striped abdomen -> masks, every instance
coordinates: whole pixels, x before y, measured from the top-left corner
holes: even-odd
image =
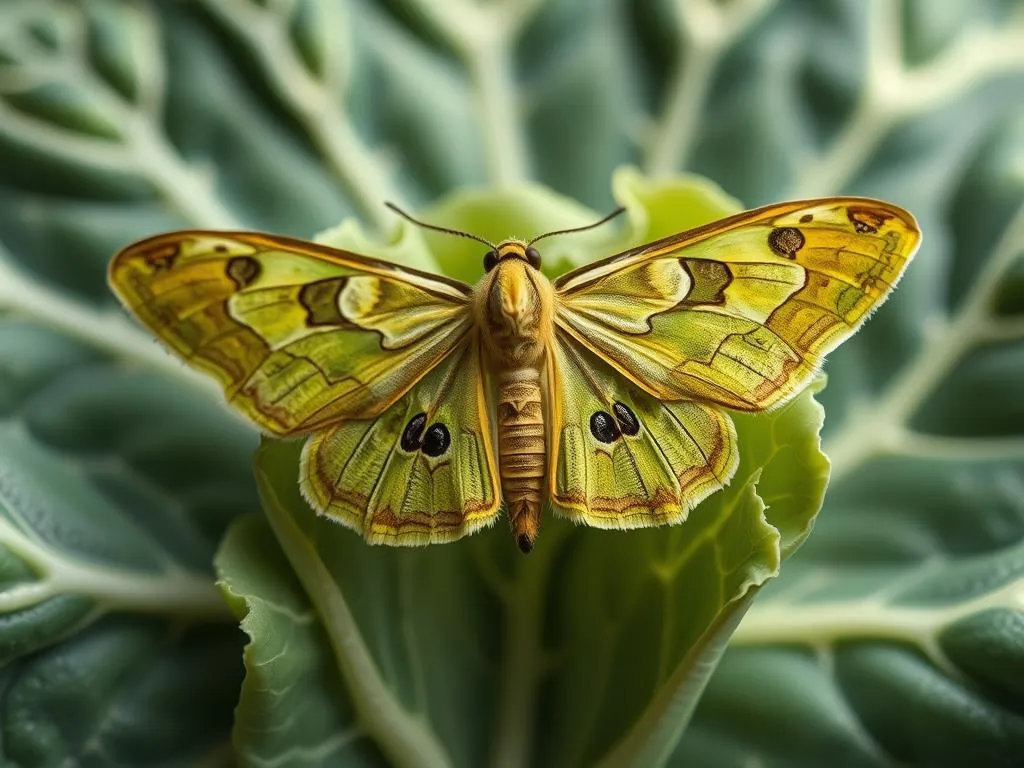
[[[499,389],[497,416],[500,480],[502,492],[512,529],[518,545],[523,552],[530,552],[538,532],[543,497],[546,466],[546,442],[539,371],[531,367],[503,372]]]

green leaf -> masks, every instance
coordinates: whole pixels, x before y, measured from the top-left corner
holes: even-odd
[[[199,398],[164,377],[125,367],[99,351],[30,320],[0,316],[0,606],[0,657],[3,661],[3,756],[17,765],[53,765],[72,755],[118,765],[163,764],[169,753],[191,761],[225,755],[225,733],[242,672],[238,657],[241,644],[210,581],[210,559],[224,526],[239,508],[253,508],[243,455],[251,434],[207,398]],[[233,471],[222,461],[223,473],[210,470],[210,456],[237,456]],[[220,423],[220,433],[209,434],[210,422]]]
[[[778,572],[781,558],[802,542],[821,503],[829,468],[817,445],[823,415],[810,390],[774,414],[737,417],[742,463],[730,486],[701,505],[682,526],[625,533],[603,533],[547,518],[537,546],[528,559],[519,555],[504,524],[455,544],[416,550],[366,547],[361,538],[328,520],[317,518],[298,493],[299,442],[264,442],[255,463],[268,521],[301,585],[295,583],[280,554],[260,555],[272,541],[267,530],[251,520],[237,524],[217,560],[222,579],[249,636],[246,680],[234,735],[237,751],[255,765],[299,753],[341,765],[350,750],[362,756],[378,753],[395,764],[476,765],[492,760],[541,765],[643,765],[668,758],[677,744],[715,662],[755,590]],[[626,232],[590,233],[591,246],[608,252],[618,240],[655,237],[685,204],[691,226],[726,213],[729,200],[702,181],[647,183],[631,170],[616,178],[616,192],[629,207]],[[513,192],[465,193],[440,205],[431,220],[485,234],[503,212],[526,231],[543,231],[551,216],[572,209],[571,203],[545,189],[525,189]],[[392,247],[371,250],[378,257],[430,259],[428,243],[451,244],[408,229]],[[301,737],[285,730],[297,701],[307,694],[322,702],[315,710],[333,717],[306,718]],[[361,233],[348,225],[326,235],[338,247],[372,246]],[[458,263],[480,247],[456,241],[449,256]],[[570,244],[566,259],[580,260]]]
[[[409,0],[191,0],[8,0],[0,5],[0,498],[0,655],[5,659],[2,755],[15,764],[225,762],[238,674],[238,635],[210,583],[209,556],[230,518],[258,508],[249,465],[254,436],[217,406],[220,397],[118,314],[103,279],[110,254],[134,238],[177,227],[248,227],[308,237],[347,222],[326,237],[468,279],[479,275],[479,248],[405,228],[380,205],[386,198],[449,224],[462,212],[492,238],[584,223],[620,200],[630,204],[629,218],[610,228],[546,243],[544,264],[553,272],[738,206],[712,187],[648,183],[683,170],[700,173],[746,205],[842,193],[877,195],[910,208],[922,224],[925,243],[894,298],[828,362],[826,445],[837,474],[815,532],[743,621],[669,764],[1015,764],[1021,751],[1021,649],[1024,437],[1019,391],[1024,337],[1024,117],[1024,22],[1018,2],[975,0],[873,2],[776,0],[656,2]],[[687,701],[648,699],[639,727],[617,742],[645,759],[662,760],[702,689],[687,682]],[[772,494],[810,489],[765,468],[757,488],[787,555],[806,533],[806,517],[773,512]],[[436,726],[454,761],[484,760],[501,712],[474,712],[473,732]],[[564,755],[601,747],[556,721],[536,732]],[[384,760],[367,736],[344,753],[351,763]],[[517,574],[496,531],[493,572],[507,580]],[[325,763],[267,735],[258,755],[290,754]],[[542,717],[561,706],[557,689],[540,688]],[[295,583],[278,556],[266,583]],[[708,641],[694,670],[709,667],[721,644]],[[550,555],[552,579],[573,552],[565,531],[565,555]],[[616,718],[594,699],[596,729]],[[492,628],[486,642],[493,655],[506,639]],[[390,586],[367,589],[383,605]],[[621,706],[641,712],[636,691]],[[452,569],[478,567],[453,554]],[[506,752],[505,766],[533,752]]]
[[[683,526],[610,535],[576,528],[550,518],[530,558],[519,556],[504,525],[452,545],[415,550],[366,547],[361,538],[330,521],[317,518],[300,497],[296,481],[300,443],[265,442],[257,456],[257,473],[270,525],[307,595],[293,580],[262,521],[236,524],[217,560],[226,589],[246,619],[248,669],[235,737],[239,753],[255,763],[280,758],[294,748],[340,765],[346,749],[368,754],[367,739],[389,760],[398,764],[467,765],[515,757],[537,765],[632,764],[672,750],[724,639],[746,605],[742,598],[778,571],[782,537],[792,546],[803,534],[820,502],[828,467],[814,447],[822,413],[808,393],[772,417],[742,420],[742,466],[730,487],[698,508]],[[326,703],[315,708],[321,717],[304,719],[302,737],[272,738],[295,713],[287,698],[309,696]],[[780,485],[799,477],[818,493],[778,495],[769,511],[755,491],[770,478]]]
[[[329,638],[264,519],[255,516],[242,519],[231,528],[223,544],[218,559],[225,595],[242,620],[242,629],[257,642],[250,642],[245,649],[246,681],[236,713],[235,743],[238,757],[246,764],[383,764],[380,754],[356,719],[356,714],[342,686],[340,672],[334,661]]]

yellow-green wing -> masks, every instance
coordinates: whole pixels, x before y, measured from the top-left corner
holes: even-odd
[[[115,257],[108,272],[111,285],[127,307],[190,365],[213,375],[225,389],[227,400],[265,429],[280,436],[313,431],[342,419],[379,414],[465,338],[472,326],[467,285],[301,240],[244,232],[184,231],[156,236],[131,245]]]
[[[754,210],[621,254],[564,275],[556,283],[556,325],[599,354],[632,381],[663,400],[695,399],[743,410],[762,410],[782,404],[800,390],[820,365],[825,355],[857,330],[866,317],[887,298],[919,244],[920,233],[911,214],[891,204],[866,198],[835,198],[781,204]]]
[[[500,499],[479,343],[475,340],[464,343],[396,402],[375,418],[349,421],[309,436],[302,454],[300,488],[313,509],[361,533],[371,544],[420,545],[455,540],[495,521]]]
[[[549,476],[551,498],[557,511],[575,521],[601,528],[629,529],[682,522],[696,504],[729,482],[738,462],[735,427],[721,408],[689,400],[663,403],[621,375],[565,332],[557,330],[547,366],[552,403]]]

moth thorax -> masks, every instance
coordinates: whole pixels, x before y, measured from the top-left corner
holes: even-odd
[[[542,297],[537,285],[528,272],[530,268],[523,260],[509,259],[499,263],[489,287],[485,303],[486,338],[492,353],[507,366],[535,365],[541,360],[544,351],[543,340],[546,336],[543,326],[545,314]]]

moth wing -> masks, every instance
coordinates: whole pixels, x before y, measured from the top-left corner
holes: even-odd
[[[313,509],[361,533],[370,544],[415,545],[452,541],[492,523],[498,515],[500,498],[491,423],[484,381],[485,374],[478,341],[466,341],[394,403],[374,418],[346,421],[309,437],[302,453],[300,488]]]
[[[827,353],[852,334],[890,293],[919,244],[920,233],[911,214],[886,202],[862,198],[836,198],[780,204],[751,211],[601,261],[564,275],[556,283],[556,324],[639,386],[662,400],[694,399],[742,410],[760,410],[778,406],[796,394],[811,378]]]
[[[548,388],[552,395],[548,480],[553,504],[559,513],[581,523],[600,528],[630,529],[682,522],[699,502],[728,483],[736,469],[738,458],[735,429],[729,416],[720,408],[690,400],[664,403],[633,383],[564,331],[557,331],[548,362]]]
[[[283,436],[313,431],[343,419],[376,414],[384,410],[467,337],[472,327],[468,285],[305,241],[284,237],[242,232],[182,231],[152,237],[131,245],[115,256],[109,270],[110,284],[129,310],[191,366],[213,375],[223,387],[229,402],[267,431]]]

